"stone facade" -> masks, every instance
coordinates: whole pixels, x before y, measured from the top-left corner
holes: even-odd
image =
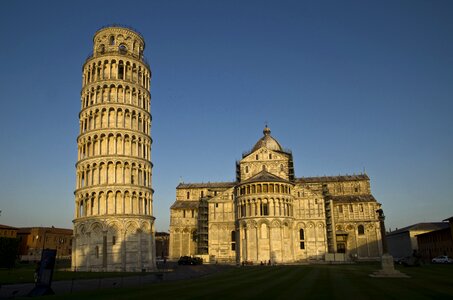
[[[168,258],[169,242],[169,233],[165,232],[157,232],[155,233],[156,253],[156,258],[162,258],[160,259]]]
[[[13,227],[6,225],[0,224],[0,237],[15,238],[16,238],[17,234],[18,228]]]
[[[263,136],[250,151],[243,154],[242,158],[236,165],[236,181],[215,183],[180,183],[176,189],[176,201],[171,208],[170,233],[170,258],[175,259],[184,255],[201,255],[208,257],[210,261],[243,263],[287,263],[311,260],[353,260],[379,259],[382,253],[380,228],[377,211],[381,206],[371,194],[369,178],[366,174],[355,175],[295,178],[292,152],[284,149],[271,135],[270,129],[266,126]]]
[[[419,253],[424,261],[425,262],[429,262],[435,257],[443,255],[448,255],[451,259],[453,256],[453,238],[451,234],[451,230],[449,226],[446,226],[446,228],[433,231],[421,234],[416,236],[419,250]]]
[[[41,259],[42,249],[53,249],[57,250],[57,259],[70,259],[72,251],[72,244],[73,230],[71,229],[48,227],[27,227],[23,228],[19,228],[17,234],[20,241],[19,252],[20,259],[23,261],[38,261]]]
[[[145,42],[142,36],[129,28],[113,26],[100,29],[95,33],[93,51],[83,66],[83,79],[81,95],[80,132],[77,141],[78,145],[77,178],[75,194],[75,210],[72,269],[98,271],[127,271],[150,270],[155,269],[155,258],[152,178],[151,149],[150,79],[151,75],[150,67],[143,56]]]

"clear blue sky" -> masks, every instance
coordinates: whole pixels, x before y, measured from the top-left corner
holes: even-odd
[[[453,216],[453,98],[453,1],[447,1],[151,1],[8,1],[0,2],[1,111],[0,126],[0,223],[15,226],[45,226],[72,227],[74,203],[75,170],[81,83],[81,66],[92,48],[92,35],[102,26],[114,23],[126,24],[139,30],[147,41],[145,52],[152,69],[152,112],[154,213],[158,230],[168,231],[169,209],[175,198],[175,188],[182,178],[183,182],[233,181],[235,177],[235,161],[261,137],[265,121],[269,124],[273,136],[285,147],[293,150],[296,177],[360,173],[365,168],[371,179],[372,191],[386,213],[388,227],[395,228],[425,221],[438,221]]]

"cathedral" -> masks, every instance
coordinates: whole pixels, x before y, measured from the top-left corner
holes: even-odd
[[[241,160],[236,163],[236,180],[232,182],[182,183],[176,187],[176,200],[170,210],[170,259],[177,259],[182,256],[198,256],[209,262],[245,264],[276,263],[291,263],[309,261],[379,260],[382,253],[380,228],[377,211],[381,206],[371,194],[369,177],[365,174],[336,176],[310,177],[295,177],[292,152],[282,147],[272,135],[270,129],[266,126],[261,137],[250,151],[244,153]]]

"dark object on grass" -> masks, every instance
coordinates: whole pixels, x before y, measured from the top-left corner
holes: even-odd
[[[35,287],[29,292],[28,296],[32,297],[34,296],[53,295],[54,293],[51,287],[52,280],[55,263],[56,253],[56,249],[43,249],[40,262],[38,266],[39,266]]]

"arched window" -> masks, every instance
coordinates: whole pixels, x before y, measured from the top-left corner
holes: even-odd
[[[187,192],[187,199],[190,199],[190,192]]]
[[[118,79],[125,79],[123,78],[124,76],[124,65],[122,61],[120,61],[118,67]]]
[[[115,43],[115,37],[114,36],[110,36],[110,37],[109,41],[110,45],[114,45]]]
[[[358,234],[360,235],[364,235],[365,234],[364,230],[364,226],[363,225],[359,225],[358,228]]]
[[[235,251],[236,249],[236,236],[235,231],[232,231],[231,234],[231,251]]]
[[[121,44],[118,48],[119,52],[122,54],[128,53],[127,52],[127,47],[123,44]]]
[[[267,203],[263,203],[262,206],[262,215],[266,216],[269,215],[268,212],[268,205]]]
[[[249,169],[247,165],[245,168],[245,172],[248,173],[249,171]]]
[[[272,159],[272,154],[269,154],[269,159]]]
[[[260,159],[259,158],[258,153],[256,156],[256,160]]]
[[[300,237],[300,240],[304,240],[304,229],[300,229],[299,233]]]
[[[305,249],[305,248],[304,239],[305,241],[304,234],[304,229],[300,229],[299,233],[300,239],[300,249]]]

